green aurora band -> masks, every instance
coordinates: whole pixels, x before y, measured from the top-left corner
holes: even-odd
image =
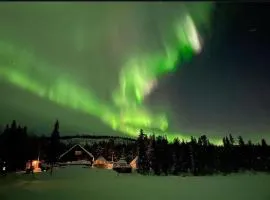
[[[198,3],[197,5],[193,4],[187,4],[184,15],[182,14],[175,22],[175,26],[171,27],[174,34],[174,39],[170,38],[164,38],[164,48],[160,51],[133,55],[127,58],[121,69],[119,76],[119,85],[112,93],[112,99],[111,104],[106,103],[99,99],[91,89],[83,87],[74,81],[70,75],[64,75],[53,66],[48,63],[37,58],[31,51],[15,46],[8,42],[0,41],[0,78],[4,81],[58,104],[90,115],[98,118],[114,130],[124,133],[130,136],[137,136],[139,129],[144,129],[145,133],[152,134],[152,133],[166,135],[171,142],[175,137],[185,140],[189,140],[189,136],[181,133],[172,133],[168,131],[169,125],[166,113],[154,114],[147,109],[144,104],[145,99],[158,84],[158,79],[168,73],[174,72],[179,63],[190,60],[194,54],[200,53],[202,46],[202,39],[198,32],[198,28],[210,28],[205,25],[209,24],[210,17],[213,6],[212,3]],[[210,137],[211,142],[218,144],[221,141]],[[54,74],[51,73],[53,68]],[[35,67],[37,64],[39,68]]]

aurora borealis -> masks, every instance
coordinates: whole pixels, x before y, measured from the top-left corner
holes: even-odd
[[[205,43],[203,38],[211,32],[212,15],[216,5],[212,3],[187,3],[182,2],[168,3],[94,3],[12,3],[0,5],[0,84],[7,84],[18,90],[38,98],[33,102],[41,115],[47,112],[37,101],[47,101],[55,105],[75,112],[84,117],[84,126],[79,130],[85,132],[106,132],[111,130],[113,135],[116,132],[135,137],[141,127],[147,133],[167,134],[168,138],[178,137],[188,139],[190,134],[171,128],[169,105],[154,104],[160,109],[155,110],[148,101],[154,91],[158,89],[161,81],[169,75],[177,72],[181,73],[181,67],[203,51]],[[69,115],[61,110],[61,114],[56,111],[51,110],[55,117],[49,116],[50,120],[59,119],[62,126],[61,115]],[[106,128],[88,129],[97,122],[91,121],[94,117]],[[76,124],[76,117],[70,116],[71,124]],[[20,106],[26,106],[24,101]]]

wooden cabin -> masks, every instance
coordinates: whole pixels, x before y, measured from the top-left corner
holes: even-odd
[[[108,161],[102,156],[100,156],[94,161],[93,166],[97,168],[101,168],[105,169],[108,168]]]
[[[92,165],[94,162],[94,156],[83,147],[81,145],[77,144],[75,145],[65,152],[59,157],[59,162],[63,164],[63,163],[74,164],[79,164],[88,165],[92,166]]]
[[[113,170],[114,170],[119,173],[130,173],[132,172],[132,168],[131,168],[130,164],[128,164],[124,158],[121,158],[119,161],[115,162],[113,166]]]

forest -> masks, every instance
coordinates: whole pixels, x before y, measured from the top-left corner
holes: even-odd
[[[59,122],[56,121],[49,136],[38,136],[34,134],[29,134],[27,126],[21,126],[14,119],[11,124],[7,124],[0,135],[0,160],[5,160],[8,164],[8,171],[25,170],[25,163],[29,160],[34,160],[38,158],[49,163],[56,163],[59,156],[70,148],[74,144],[61,142],[62,140],[72,138],[91,139],[100,141],[89,144],[87,143],[83,146],[96,157],[102,156],[108,160],[114,159],[116,160],[124,157],[128,163],[138,155],[137,167],[138,166],[137,172],[146,175],[207,175],[211,175],[220,173],[225,174],[247,171],[258,172],[270,172],[270,147],[263,138],[260,143],[253,144],[250,140],[246,142],[241,136],[235,138],[231,135],[223,137],[223,145],[219,146],[210,143],[206,135],[203,135],[198,138],[192,137],[189,142],[183,141],[179,138],[175,138],[173,142],[168,142],[166,136],[146,135],[141,129],[138,135],[137,139],[124,137],[79,135],[75,136],[61,136]],[[120,139],[124,142],[114,142]]]

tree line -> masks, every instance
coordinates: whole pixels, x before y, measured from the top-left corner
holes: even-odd
[[[49,136],[38,136],[34,134],[29,134],[28,129],[26,126],[19,125],[14,119],[10,124],[7,124],[2,132],[0,132],[0,161],[3,160],[7,162],[9,171],[24,170],[26,165],[26,162],[30,160],[35,160],[39,159],[44,161],[52,166],[55,165],[58,160],[59,156],[72,147],[75,144],[71,143],[61,142],[66,140],[75,138],[99,140],[102,141],[89,143],[82,145],[85,149],[92,153],[95,157],[102,156],[109,160],[117,160],[124,156],[129,163],[136,155],[136,139],[124,137],[80,135],[72,136],[61,136],[60,131],[60,126],[58,121],[56,121]],[[117,141],[121,138],[122,142]]]
[[[231,134],[223,138],[223,145],[219,146],[210,143],[206,135],[203,135],[197,139],[192,136],[190,141],[188,142],[181,141],[177,138],[170,144],[165,136],[148,136],[141,130],[137,141],[138,151],[138,172],[147,175],[151,174],[158,175],[166,175],[170,174],[179,175],[191,174],[196,175],[207,175],[219,173],[225,174],[246,171],[251,171],[270,172],[270,146],[266,143],[265,139],[262,139],[260,144],[254,144],[250,141],[244,143],[244,139],[240,135],[236,140]]]
[[[170,174],[179,175],[191,174],[196,175],[205,175],[219,173],[225,174],[247,170],[254,171],[270,172],[270,147],[263,138],[259,144],[253,144],[251,141],[245,142],[242,137],[235,138],[231,135],[224,137],[222,146],[218,146],[210,143],[208,138],[204,135],[198,138],[191,137],[190,142],[181,141],[177,138],[170,144],[165,136],[158,136],[152,135],[148,136],[141,130],[137,139],[106,136],[91,136],[81,135],[74,138],[91,139],[105,139],[101,141],[83,145],[85,149],[92,153],[95,158],[102,156],[106,159],[115,161],[125,156],[127,162],[129,162],[138,156],[138,172],[147,175],[166,175]],[[8,123],[0,135],[0,159],[5,160],[8,164],[8,171],[24,170],[27,161],[39,159],[51,164],[53,166],[58,160],[59,156],[75,144],[61,142],[61,139],[72,139],[68,136],[60,137],[60,126],[58,121],[56,121],[49,136],[38,136],[34,134],[29,134],[27,126],[21,126],[14,119],[10,125]],[[123,143],[115,142],[118,138],[123,139]]]

